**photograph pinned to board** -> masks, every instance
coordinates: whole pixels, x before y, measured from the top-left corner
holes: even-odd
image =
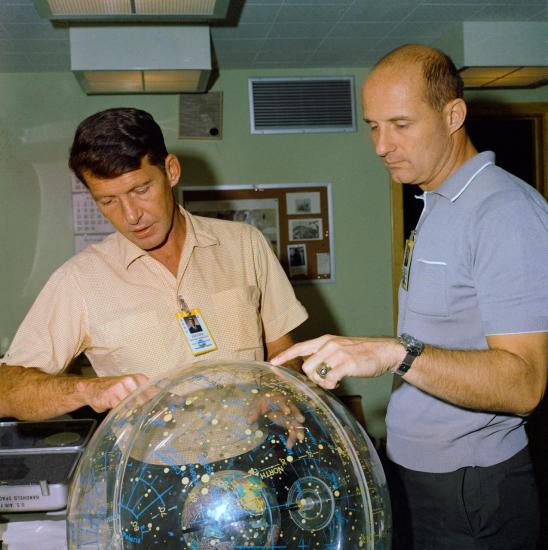
[[[323,240],[323,224],[321,218],[303,218],[301,219],[288,219],[288,226],[289,240],[293,241],[312,240]]]
[[[321,198],[319,192],[301,192],[297,193],[286,193],[286,207],[288,215],[311,214],[321,214]]]
[[[214,200],[202,201],[186,201],[185,206],[191,213],[203,216],[226,220],[243,222],[252,225],[261,231],[269,243],[275,254],[279,257],[279,229],[278,200],[274,198],[257,199]]]
[[[308,275],[308,264],[306,246],[305,244],[297,244],[293,245],[287,245],[288,255],[289,273],[290,277],[296,275]]]

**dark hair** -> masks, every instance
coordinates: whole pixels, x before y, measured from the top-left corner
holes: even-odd
[[[125,173],[140,168],[143,157],[147,157],[150,164],[155,165],[164,170],[164,162],[168,154],[161,129],[148,112],[134,108],[112,108],[91,115],[80,123],[76,131],[70,152],[69,167],[85,185],[84,173],[89,172],[100,178],[113,178]]]
[[[421,45],[407,44],[393,50],[378,61],[374,68],[399,63],[418,63],[422,65],[425,87],[425,99],[434,110],[441,112],[446,104],[453,99],[458,98],[462,99],[464,87],[462,79],[455,65],[449,56],[437,49]]]

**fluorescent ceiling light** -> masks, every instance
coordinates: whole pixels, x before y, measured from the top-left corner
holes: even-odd
[[[71,69],[75,74],[85,92],[89,94],[143,93],[173,93],[202,92],[206,91],[211,71],[211,56],[209,26],[111,26],[101,27],[73,27],[69,28],[71,63]]]
[[[546,54],[546,38],[548,30],[548,21],[529,21],[525,22],[515,21],[494,22],[488,21],[465,21],[456,25],[452,33],[440,40],[435,45],[450,55],[459,69],[466,88],[535,88],[548,84],[548,66]]]
[[[465,67],[459,71],[466,88],[532,88],[541,86],[548,83],[548,67],[544,66],[529,67],[519,66],[497,67],[489,67],[475,66],[473,67]]]
[[[217,20],[226,18],[230,0],[33,0],[38,13],[45,18],[53,20],[74,21],[150,21]]]

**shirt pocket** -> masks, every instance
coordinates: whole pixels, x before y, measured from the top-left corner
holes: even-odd
[[[422,315],[444,317],[449,315],[447,297],[447,273],[448,267],[446,263],[442,261],[429,260],[423,259],[416,259],[412,264],[407,302],[409,310]]]
[[[220,349],[236,350],[257,348],[262,346],[262,323],[260,315],[260,290],[254,286],[246,286],[244,287],[234,287],[211,295],[211,300],[215,310],[214,312],[216,329],[213,335]]]

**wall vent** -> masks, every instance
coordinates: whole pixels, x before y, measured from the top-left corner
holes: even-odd
[[[345,76],[341,77],[307,77],[285,78],[249,78],[250,125],[252,134],[336,132],[356,132],[354,85],[354,76]]]

